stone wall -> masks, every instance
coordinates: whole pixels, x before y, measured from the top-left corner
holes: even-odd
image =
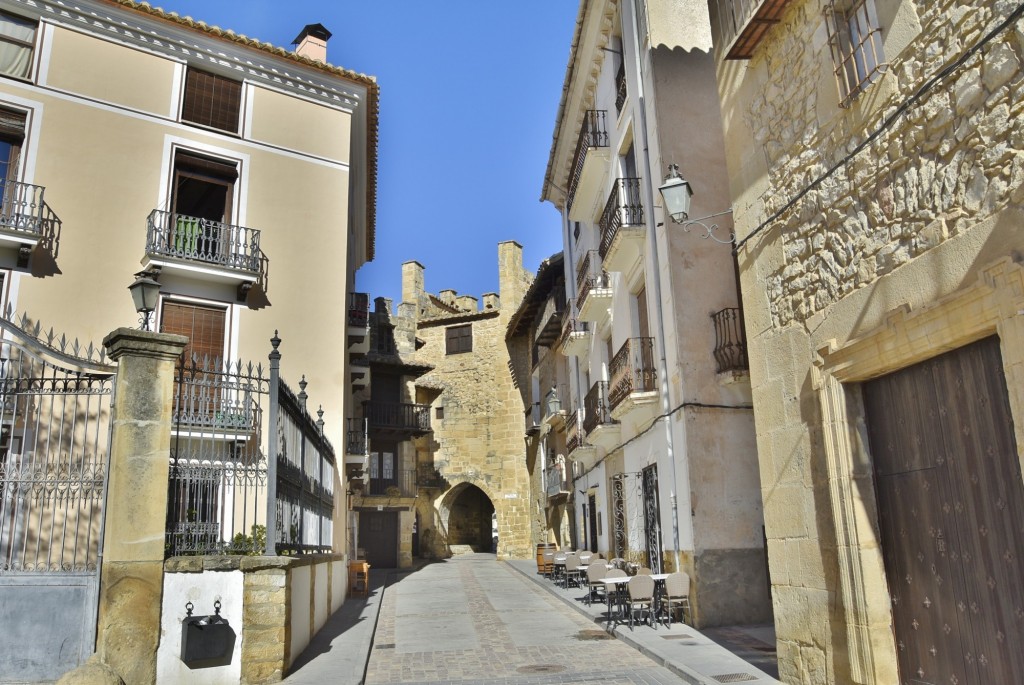
[[[739,251],[781,678],[790,684],[898,682],[888,586],[880,549],[872,467],[860,402],[859,383],[989,335],[999,334],[1019,447],[1024,406],[1017,308],[1000,298],[1019,301],[1020,255],[1024,253],[1024,138],[1021,55],[1024,50],[1024,24],[1019,20],[916,99],[911,98],[927,81],[992,30],[1018,4],[996,0],[978,2],[875,0],[888,68],[846,108],[841,108],[820,1],[792,1],[781,22],[771,27],[750,62],[720,62],[718,68],[737,233],[742,240],[767,222]]]

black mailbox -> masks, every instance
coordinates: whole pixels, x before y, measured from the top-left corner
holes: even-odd
[[[234,631],[227,620],[218,614],[221,606],[219,600],[215,605],[216,615],[192,616],[192,605],[190,601],[186,606],[188,615],[182,620],[181,652],[180,659],[191,668],[202,668],[230,664],[236,636]]]

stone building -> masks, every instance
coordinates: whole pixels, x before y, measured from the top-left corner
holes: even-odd
[[[1024,683],[1024,527],[1024,484],[1021,477],[1024,437],[1024,102],[1024,7],[1015,1],[823,0],[762,1],[710,0],[747,331],[781,676],[788,683]]]
[[[694,186],[692,217],[718,214],[729,207],[728,185],[706,3],[697,0],[629,2],[584,0],[580,6],[541,196],[562,212],[564,272],[568,301],[559,350],[568,357],[568,394],[565,398],[567,458],[575,463],[574,514],[579,546],[662,570],[681,570],[690,574],[694,618],[697,626],[766,621],[771,617],[753,418],[734,264],[729,247],[676,225],[664,215],[657,189],[667,165],[677,163]],[[727,236],[731,223],[726,213],[713,219]]]
[[[531,476],[531,506],[534,513],[532,533],[536,543],[553,542],[561,548],[578,548],[580,541],[574,517],[573,463],[568,457],[566,425],[569,397],[569,366],[567,357],[560,353],[566,308],[566,296],[563,256],[560,252],[542,262],[535,278],[509,323],[505,336],[513,361],[512,368],[524,408],[527,469]]]
[[[425,290],[425,267],[414,260],[402,266],[402,300],[393,316],[388,302],[380,299],[376,309],[377,337],[391,335],[396,348],[390,356],[391,371],[385,372],[384,358],[370,359],[369,383],[371,398],[382,373],[390,373],[395,396],[416,426],[398,441],[395,466],[409,482],[394,483],[394,492],[383,491],[397,515],[397,566],[407,566],[413,557],[442,558],[467,550],[492,551],[496,529],[498,558],[529,556],[531,541],[529,474],[523,461],[522,405],[513,377],[504,335],[511,315],[528,288],[532,275],[522,267],[522,247],[513,241],[498,245],[499,292],[483,294],[481,303],[477,297],[442,289],[435,295]],[[383,502],[368,498],[365,492],[354,503],[361,519]],[[373,471],[373,455],[382,451],[371,434],[369,488],[385,473]],[[369,536],[378,532],[360,523],[360,547],[369,550]]]

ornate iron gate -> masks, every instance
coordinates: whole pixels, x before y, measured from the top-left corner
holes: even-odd
[[[93,652],[98,592],[98,562],[102,539],[102,513],[105,500],[111,406],[115,368],[105,363],[103,349],[43,333],[24,317],[18,322],[0,318],[3,339],[0,343],[0,624],[18,626],[18,630],[5,629],[0,644],[0,682],[53,680],[83,662]]]
[[[661,573],[663,568],[661,546],[660,509],[658,495],[658,486],[657,465],[651,465],[642,470],[642,487],[645,529],[645,539],[648,565],[654,573]]]
[[[624,483],[625,475],[620,473],[612,478],[612,540],[614,556],[618,558],[624,558],[626,553],[627,545],[626,516]]]

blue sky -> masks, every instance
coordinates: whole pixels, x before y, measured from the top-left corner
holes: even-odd
[[[154,5],[287,48],[305,24],[320,22],[332,32],[327,59],[333,64],[375,76],[381,87],[376,259],[358,271],[357,289],[400,300],[401,262],[414,259],[426,266],[426,286],[432,293],[448,288],[476,296],[497,290],[497,242],[512,239],[524,246],[524,266],[534,272],[541,260],[561,249],[559,216],[553,205],[538,202],[578,6],[576,0],[441,0],[429,3],[398,0],[331,2],[307,0],[149,0]]]

